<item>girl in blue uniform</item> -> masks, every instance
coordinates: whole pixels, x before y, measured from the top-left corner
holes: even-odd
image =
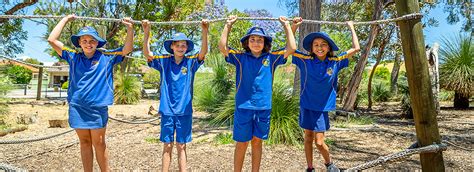
[[[287,42],[286,48],[278,51],[271,51],[271,46],[272,38],[266,34],[262,28],[256,27],[250,28],[245,36],[240,40],[245,51],[241,52],[231,49],[227,45],[228,35],[231,29],[233,23],[237,20],[237,16],[230,16],[225,25],[219,44],[219,50],[224,55],[227,62],[236,66],[236,85],[235,108],[234,119],[233,138],[236,142],[234,157],[234,171],[241,171],[242,169],[246,151],[249,142],[251,142],[252,156],[252,171],[259,171],[262,153],[262,141],[268,138],[270,123],[270,118],[272,95],[272,82],[274,72],[277,66],[286,63],[286,58],[294,52],[296,48],[296,43],[288,21],[284,17],[280,17],[279,19],[284,28],[286,34]]]
[[[98,36],[97,32],[94,28],[87,26],[82,28],[78,34],[71,36],[71,41],[74,46],[81,49],[81,52],[77,52],[64,46],[62,42],[58,40],[65,25],[70,21],[75,19],[75,15],[68,15],[59,22],[52,31],[48,39],[49,43],[52,47],[60,56],[60,58],[68,62],[69,66],[69,80],[68,95],[67,99],[69,104],[69,117],[68,121],[71,128],[74,128],[79,138],[80,142],[81,157],[83,165],[84,171],[92,171],[93,167],[93,147],[101,171],[109,171],[107,147],[105,141],[105,136],[108,117],[108,105],[113,105],[113,66],[123,61],[123,57],[133,50],[133,26],[129,19],[121,20],[127,29],[127,34],[124,46],[110,51],[97,50],[97,48],[103,47],[107,41]]]
[[[143,53],[148,60],[148,65],[160,72],[161,79],[160,92],[160,103],[159,112],[161,116],[161,125],[160,140],[164,143],[162,155],[162,171],[169,171],[173,145],[175,141],[178,157],[179,171],[186,171],[186,162],[187,158],[186,151],[186,144],[192,141],[192,111],[193,83],[195,75],[198,69],[204,62],[208,47],[208,30],[209,24],[207,20],[201,21],[202,33],[202,40],[200,52],[192,55],[186,55],[186,53],[192,52],[194,48],[194,43],[182,33],[175,33],[172,38],[164,42],[164,48],[170,54],[162,54],[150,52],[149,44],[149,39],[151,27],[149,20],[143,20],[142,25],[144,32],[143,49]]]
[[[351,57],[360,50],[358,39],[354,29],[353,22],[349,21],[346,23],[349,27],[352,35],[352,48],[336,56],[334,52],[340,50],[332,39],[325,32],[316,32],[308,34],[303,40],[303,48],[310,53],[306,54],[298,51],[293,55],[292,61],[299,69],[301,73],[300,113],[299,120],[299,124],[304,130],[304,146],[307,164],[307,171],[314,171],[313,162],[313,142],[315,142],[317,148],[323,157],[325,165],[328,171],[340,171],[331,160],[328,147],[324,141],[325,137],[324,133],[330,128],[328,116],[328,111],[333,111],[336,107],[337,76],[340,70],[348,66],[350,57]],[[294,34],[298,27],[302,22],[302,18],[295,18],[293,21],[292,30]]]

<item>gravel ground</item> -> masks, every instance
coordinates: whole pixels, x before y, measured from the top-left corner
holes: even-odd
[[[408,147],[416,140],[414,136],[415,131],[413,121],[398,118],[399,111],[394,105],[384,104],[365,114],[378,118],[376,124],[372,126],[350,126],[345,129],[327,131],[327,138],[335,141],[330,147],[333,160],[339,167],[348,168],[378,157],[400,151]],[[110,165],[112,169],[121,170],[147,170],[158,171],[161,167],[161,157],[162,143],[147,142],[146,140],[158,136],[160,131],[158,123],[137,125],[127,124],[109,120],[107,135],[107,144],[109,148]],[[82,170],[78,140],[74,132],[66,134],[52,139],[30,143],[7,145],[0,145],[0,163],[8,164],[19,168],[33,170]],[[212,140],[219,133],[232,131],[226,128],[208,128],[202,120],[209,115],[201,112],[194,112],[193,141],[187,146],[188,160],[188,166],[190,170],[232,170],[234,144],[221,145]],[[48,128],[48,119],[67,119],[67,105],[45,102],[33,103],[27,101],[8,105],[11,112],[6,122],[12,124],[18,114],[38,113],[38,122],[29,125],[27,130],[0,137],[0,140],[11,140],[40,137],[69,130],[69,128]],[[472,149],[474,141],[474,109],[460,111],[444,108],[438,118],[441,135],[446,139],[460,146]],[[305,166],[303,146],[265,145],[261,168],[265,171],[279,170],[288,171],[303,171]],[[115,105],[109,108],[109,113],[113,117],[129,120],[144,120],[154,118],[147,114],[150,105],[156,107],[157,101],[143,100],[137,105]],[[450,146],[443,154],[446,168],[465,171],[474,171],[473,152],[460,149]],[[421,168],[418,155],[414,155],[404,161],[381,165],[373,169],[398,170],[415,170]],[[315,157],[316,167],[323,168],[322,157],[316,153]],[[250,165],[250,149],[248,149],[244,168],[249,171]],[[172,168],[177,170],[176,154],[174,150]]]

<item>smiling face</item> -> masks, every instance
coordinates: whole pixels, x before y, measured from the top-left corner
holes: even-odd
[[[312,53],[316,54],[315,55],[321,59],[324,59],[330,51],[330,48],[328,42],[321,38],[317,38],[313,40],[312,45]]]
[[[187,42],[183,40],[184,41],[176,41],[172,42],[171,47],[171,48],[173,51],[174,56],[183,57],[185,54],[188,48],[187,43]]]
[[[98,45],[98,41],[93,37],[89,35],[82,35],[79,40],[79,44],[85,54],[91,54],[95,53],[96,50]]]

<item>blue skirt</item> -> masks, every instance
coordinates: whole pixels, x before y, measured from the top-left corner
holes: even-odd
[[[69,119],[68,121],[71,128],[78,129],[97,129],[106,127],[108,119],[108,106],[94,107],[89,107],[71,104],[69,106]]]

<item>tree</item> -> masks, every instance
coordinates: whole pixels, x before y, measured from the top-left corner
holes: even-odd
[[[24,61],[24,62],[32,64],[38,64],[39,66],[40,62],[36,59],[32,58],[26,58]]]
[[[387,26],[389,29],[387,34],[384,34],[384,37],[381,42],[379,47],[378,48],[378,53],[376,57],[376,61],[370,73],[369,78],[367,90],[368,94],[368,109],[371,109],[372,107],[372,80],[377,67],[384,56],[384,52],[386,47],[390,40],[395,29],[396,28],[392,25],[393,26]]]
[[[467,109],[469,106],[469,98],[474,92],[474,47],[473,38],[468,35],[460,35],[452,39],[443,38],[442,45],[440,51],[441,56],[440,77],[440,83],[443,88],[447,90],[455,91],[454,106],[457,109]]]
[[[299,16],[303,18],[303,19],[314,20],[321,20],[322,0],[299,0],[299,5],[298,3],[299,11]],[[299,41],[303,40],[304,36],[305,36],[312,32],[316,32],[320,31],[320,25],[318,24],[311,24],[303,23],[299,28]],[[300,93],[300,73],[297,69],[295,72],[293,87],[293,95],[299,95]],[[301,42],[299,45],[298,43],[298,49],[303,52],[307,51],[303,48],[303,46]]]
[[[24,44],[21,42],[27,39],[27,32],[22,29],[22,25],[23,21],[22,19],[0,19],[0,34],[0,54],[4,54],[7,56],[13,57],[16,54],[22,53]],[[37,0],[30,0],[26,1],[22,1],[11,6],[12,5],[7,4],[1,7],[0,8],[0,13],[7,15],[12,15],[18,12],[22,12],[22,8],[23,9],[36,3],[37,3]],[[10,8],[6,8],[10,6]]]
[[[380,29],[380,25],[373,25],[372,24],[368,42],[364,49],[363,48],[362,54],[357,64],[346,91],[348,96],[345,99],[344,103],[343,110],[348,111],[353,111],[357,96],[358,89],[361,81],[362,79],[362,74],[364,70],[369,55],[373,44],[376,37]],[[384,4],[383,4],[382,0],[376,0],[375,3],[374,13],[373,16],[373,20],[378,20],[381,16]]]
[[[7,65],[6,69],[5,70],[5,74],[11,79],[14,84],[28,84],[32,78],[32,71],[22,66],[14,65]]]

